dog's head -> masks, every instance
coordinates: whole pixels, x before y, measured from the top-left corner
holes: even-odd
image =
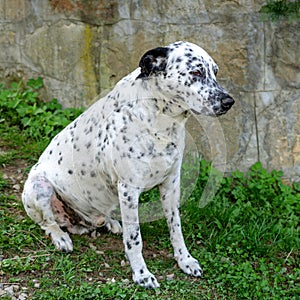
[[[160,47],[150,50],[143,55],[139,64],[141,72],[137,79],[146,79],[157,78],[157,87],[161,93],[172,99],[176,100],[183,101],[193,113],[214,116],[225,114],[231,107],[234,103],[233,98],[217,82],[216,77],[218,70],[218,66],[205,50],[194,44],[186,42],[177,42],[164,47]]]

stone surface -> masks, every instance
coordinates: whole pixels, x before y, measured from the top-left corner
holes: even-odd
[[[300,92],[293,92],[285,90],[278,92],[264,92],[257,94],[257,120],[260,160],[276,169],[282,169],[292,177],[296,179],[299,177],[300,171],[300,158],[299,154],[300,146]]]
[[[93,69],[94,65],[90,50],[92,35],[90,26],[82,24],[76,24],[62,20],[52,26],[39,28],[34,33],[26,35],[23,50],[23,60],[36,71],[44,76],[54,82],[53,90],[57,85],[59,94],[54,93],[51,95],[65,101],[64,105],[72,106],[79,104],[87,104],[85,99],[93,99],[97,94],[97,86],[95,74]],[[81,88],[71,88],[79,84]],[[61,88],[59,83],[64,83]]]
[[[150,48],[171,43],[177,40],[186,40],[198,44],[207,50],[219,65],[220,69],[218,77],[222,85],[227,88],[237,101],[231,111],[209,127],[192,118],[188,123],[188,131],[196,142],[201,153],[208,159],[213,159],[220,149],[226,152],[228,172],[236,168],[244,170],[260,159],[265,167],[283,169],[289,178],[300,181],[300,91],[300,27],[298,23],[260,21],[259,11],[265,0],[216,1],[208,0],[201,1],[177,0],[160,1],[140,0],[127,1],[123,0],[0,0],[0,78],[3,82],[40,76],[44,78],[45,88],[43,92],[45,99],[57,98],[66,106],[87,106],[93,102],[97,94],[104,94],[122,77],[137,67],[141,55]],[[211,140],[220,125],[224,136],[226,149]]]

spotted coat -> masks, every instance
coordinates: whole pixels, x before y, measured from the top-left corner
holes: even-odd
[[[162,205],[168,224],[175,257],[179,266],[185,273],[195,276],[200,276],[202,272],[197,260],[192,257],[186,248],[181,230],[179,211],[180,185],[180,170],[184,148],[185,124],[191,113],[218,116],[227,112],[235,101],[228,94],[218,83],[216,79],[218,68],[215,62],[202,48],[187,42],[177,42],[168,46],[152,49],[144,54],[137,69],[122,79],[108,95],[95,103],[54,138],[41,156],[38,162],[31,170],[25,185],[22,197],[25,209],[29,216],[50,235],[57,249],[64,251],[73,251],[73,244],[67,231],[73,233],[85,233],[105,224],[114,234],[122,231],[119,222],[111,218],[112,213],[119,205],[121,212],[125,252],[132,268],[133,279],[137,284],[150,288],[159,287],[156,277],[148,270],[142,255],[142,241],[139,224],[138,207],[139,194],[155,186],[159,187]]]

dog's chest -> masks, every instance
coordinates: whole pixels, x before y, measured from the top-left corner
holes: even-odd
[[[95,159],[99,166],[109,174],[115,174],[116,179],[124,181],[130,184],[134,184],[138,187],[148,189],[162,182],[173,170],[174,166],[177,167],[177,162],[181,161],[184,145],[184,127],[179,123],[163,115],[153,115],[140,111],[131,112],[125,108],[119,112],[115,112],[109,115],[99,130],[98,139],[94,145],[96,154]]]
[[[174,119],[154,110],[146,110],[137,103],[135,107],[126,105],[108,112],[97,105],[90,109],[60,133],[51,143],[39,161],[47,170],[47,174],[51,173],[52,181],[57,188],[63,188],[75,198],[83,198],[87,193],[94,194],[101,192],[116,194],[116,187],[119,180],[146,190],[164,181],[171,173],[176,171],[181,161],[184,148],[184,126]]]

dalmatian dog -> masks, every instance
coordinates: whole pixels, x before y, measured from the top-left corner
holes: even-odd
[[[219,68],[206,51],[194,44],[180,41],[164,47],[160,47],[150,50],[143,55],[137,69],[119,81],[109,94],[96,102],[54,138],[31,170],[25,183],[22,198],[26,213],[51,237],[56,249],[66,252],[73,251],[72,242],[68,233],[84,234],[104,225],[114,233],[123,233],[125,252],[131,266],[134,282],[147,288],[157,288],[159,284],[155,277],[148,269],[142,255],[142,241],[138,216],[139,197],[142,192],[158,186],[163,210],[170,230],[170,238],[179,267],[187,274],[197,277],[202,275],[202,270],[197,260],[191,256],[185,244],[182,232],[179,210],[180,188],[180,173],[185,137],[185,123],[191,114],[201,114],[211,116],[219,116],[226,113],[234,103],[233,98],[219,84],[215,78]],[[122,224],[112,218],[112,213],[119,206]]]

